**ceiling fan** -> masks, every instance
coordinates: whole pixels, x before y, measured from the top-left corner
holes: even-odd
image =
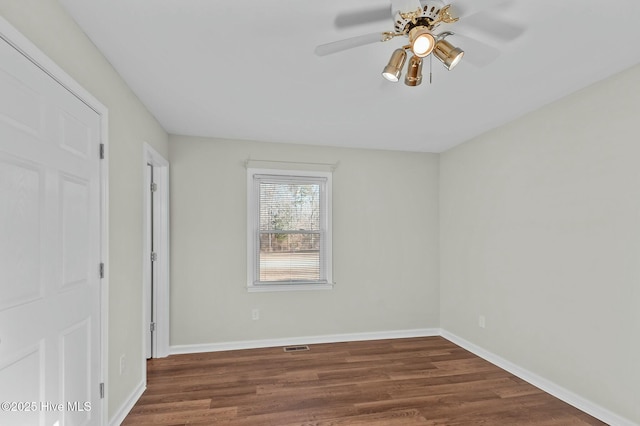
[[[408,62],[405,83],[409,86],[418,86],[422,81],[422,70],[423,58],[435,56],[448,70],[452,69],[464,58],[475,65],[484,66],[496,59],[500,53],[498,49],[477,39],[477,35],[484,33],[496,39],[508,41],[516,38],[524,31],[520,27],[500,20],[480,12],[502,5],[507,0],[455,0],[449,5],[440,0],[391,0],[391,10],[387,7],[367,11],[346,13],[337,16],[335,21],[336,27],[346,27],[381,20],[393,19],[393,31],[378,32],[345,39],[317,46],[315,52],[319,57],[376,42],[384,42],[400,37],[408,38],[409,43],[395,50],[382,73],[383,77],[392,82],[399,81],[408,53],[412,55]],[[467,29],[476,34],[476,39],[448,30],[454,23],[456,28]],[[462,40],[469,54],[445,39],[451,36]],[[457,23],[461,17],[463,22]]]

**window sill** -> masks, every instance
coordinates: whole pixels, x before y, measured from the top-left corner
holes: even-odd
[[[335,284],[331,283],[332,284],[273,284],[251,285],[247,286],[247,291],[251,293],[252,292],[274,292],[297,291],[324,290],[332,290]]]

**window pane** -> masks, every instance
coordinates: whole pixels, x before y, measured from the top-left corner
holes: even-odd
[[[312,231],[320,231],[320,185],[312,183],[291,183],[287,182],[277,183],[261,182],[259,199],[260,231],[280,230],[285,231],[297,231],[301,230]]]
[[[307,233],[260,233],[259,272],[259,280],[269,282],[321,281],[320,269],[320,235]]]

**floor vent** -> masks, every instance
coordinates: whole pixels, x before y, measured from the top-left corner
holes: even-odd
[[[307,351],[309,350],[309,346],[305,345],[299,345],[297,346],[288,346],[283,348],[284,352],[290,352]]]

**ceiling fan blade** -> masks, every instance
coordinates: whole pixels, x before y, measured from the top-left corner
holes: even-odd
[[[391,0],[390,6],[386,6],[374,8],[368,10],[351,12],[345,12],[337,15],[334,21],[334,25],[338,28],[344,28],[376,22],[387,21],[392,21],[397,11],[406,12],[414,11],[422,7],[419,0]]]
[[[477,34],[480,36],[486,35],[498,41],[511,41],[516,39],[524,33],[525,28],[496,17],[488,13],[476,13],[459,22],[460,27],[464,27],[464,31],[469,35],[473,35]]]
[[[422,8],[420,0],[391,0],[391,11],[394,16],[397,11],[404,12],[410,12],[415,11]]]
[[[371,23],[386,21],[390,21],[392,18],[391,8],[389,4],[388,6],[357,12],[347,12],[337,15],[334,21],[334,25],[338,28],[344,28]]]
[[[479,12],[491,9],[510,2],[510,0],[454,0],[451,5],[451,9],[452,15],[461,18],[467,17]]]
[[[479,68],[485,67],[496,60],[500,55],[500,50],[492,46],[467,36],[457,33],[450,36],[455,42],[455,44],[465,52],[462,61],[467,62]]]
[[[323,56],[372,43],[383,41],[383,34],[378,32],[354,37],[320,45],[315,48],[315,54],[319,56]]]

